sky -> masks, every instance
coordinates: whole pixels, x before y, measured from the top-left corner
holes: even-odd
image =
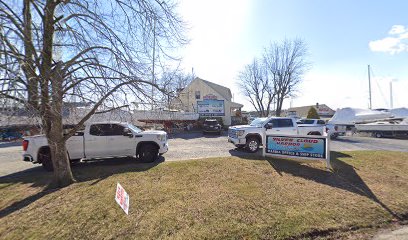
[[[298,86],[295,97],[285,100],[284,108],[320,104],[325,104],[335,110],[343,107],[365,108],[369,107],[368,64],[371,68],[372,108],[390,108],[390,81],[393,89],[393,108],[408,107],[408,0],[389,0],[385,1],[375,0],[273,0],[179,0],[179,13],[189,26],[187,33],[190,43],[181,50],[180,54],[183,59],[181,66],[188,72],[193,68],[197,77],[231,88],[234,101],[244,104],[243,110],[250,110],[254,109],[241,93],[236,83],[239,72],[256,57],[261,57],[265,48],[273,42],[280,42],[286,39],[300,38],[307,44],[309,53],[307,59],[311,64],[310,70],[304,75],[302,83]]]

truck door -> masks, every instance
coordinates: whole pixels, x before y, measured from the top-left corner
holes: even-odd
[[[106,150],[109,155],[112,156],[134,156],[136,153],[136,146],[134,137],[124,136],[124,132],[125,126],[124,126],[120,124],[110,124],[110,128],[108,133],[107,136],[107,146]]]
[[[92,124],[89,129],[89,133],[85,137],[85,154],[87,158],[103,157],[110,156],[108,155],[107,154],[107,133],[109,132],[110,128],[110,124]]]
[[[66,146],[70,159],[80,159],[85,157],[84,154],[84,131],[82,130],[75,133],[75,134],[66,141]]]
[[[268,134],[276,134],[293,135],[297,135],[297,129],[294,124],[292,119],[288,118],[280,118],[276,119],[272,119],[268,122],[272,123],[272,127],[271,129],[267,129],[266,132]]]

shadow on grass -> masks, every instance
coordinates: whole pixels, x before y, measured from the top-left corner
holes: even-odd
[[[103,180],[113,175],[122,173],[133,172],[140,172],[148,170],[156,166],[165,160],[163,157],[159,157],[155,162],[149,163],[143,163],[133,158],[116,158],[81,162],[72,165],[72,172],[77,182],[93,181],[89,185],[94,185]],[[54,188],[49,187],[50,183],[52,182],[53,174],[39,168],[35,168],[8,175],[0,178],[0,184],[5,185],[0,190],[4,190],[5,189],[19,183],[26,184],[31,184],[30,187],[40,187],[44,189],[35,194],[18,201],[3,209],[0,209],[0,218],[4,217],[25,207],[45,196],[59,190]]]
[[[333,172],[326,171],[321,169],[314,168],[310,166],[294,161],[274,158],[273,159],[269,158],[266,159],[278,174],[286,173],[322,184],[348,191],[368,198],[380,205],[385,210],[398,220],[402,220],[404,218],[395,213],[387,206],[377,198],[375,194],[370,189],[356,171],[354,167],[338,159],[341,158],[346,158],[351,156],[343,153],[331,151],[331,164],[333,168]]]
[[[252,153],[248,152],[245,148],[238,148],[230,149],[229,152],[231,156],[239,157],[244,159],[251,160],[259,160],[263,158],[259,156],[262,156],[262,147],[260,147],[256,153]]]

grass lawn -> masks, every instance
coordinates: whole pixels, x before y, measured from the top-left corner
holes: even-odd
[[[74,167],[73,171],[78,182],[64,189],[50,190],[46,188],[52,174],[36,171],[0,178],[0,239],[116,239],[120,238],[143,239],[172,238],[185,239],[261,238],[267,239],[310,238],[367,238],[371,235],[365,233],[363,229],[374,229],[392,222],[406,220],[408,215],[408,153],[363,151],[359,152],[332,152],[333,173],[326,171],[324,163],[299,163],[288,160],[254,158],[248,159],[232,157],[149,164],[141,164],[129,159],[82,163]],[[113,199],[118,181],[130,195],[129,215],[125,214]]]

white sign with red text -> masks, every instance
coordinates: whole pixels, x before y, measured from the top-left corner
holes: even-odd
[[[128,214],[129,206],[129,196],[124,189],[118,182],[117,185],[115,197],[116,202],[119,204],[126,214]]]

